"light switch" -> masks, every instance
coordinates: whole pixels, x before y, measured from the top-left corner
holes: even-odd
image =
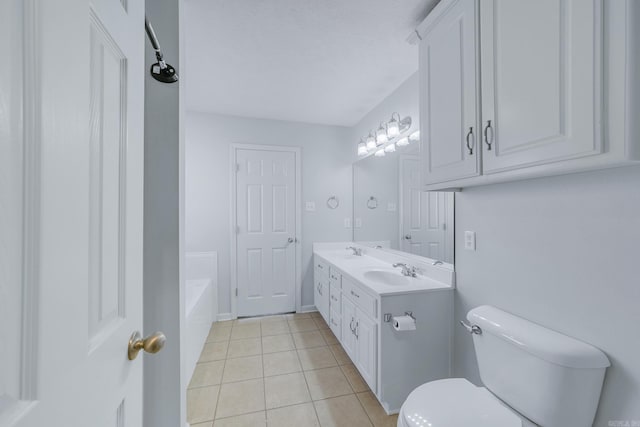
[[[344,228],[351,228],[351,218],[344,218]]]
[[[316,210],[315,203],[316,202],[311,201],[307,201],[306,204],[306,208],[305,206],[306,211],[307,211],[311,212]]]
[[[466,250],[476,251],[476,233],[472,231],[465,231],[464,238],[464,246]]]
[[[390,212],[396,212],[397,208],[397,207],[396,203],[389,202],[387,207],[387,211]]]
[[[360,218],[356,218],[355,221],[355,228],[361,228],[362,226],[362,219]]]

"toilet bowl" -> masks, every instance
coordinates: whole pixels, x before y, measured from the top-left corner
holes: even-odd
[[[398,418],[398,427],[529,427],[535,427],[536,425],[506,405],[484,387],[477,387],[465,379],[459,378],[454,378],[429,382],[415,389],[408,397],[403,405]]]
[[[432,381],[414,389],[402,405],[398,420],[398,427],[574,427],[592,427],[599,400],[606,369],[611,363],[602,351],[588,344],[490,306],[480,306],[470,311],[467,316],[470,325],[464,325],[472,335],[480,377],[485,387],[477,387],[465,379],[459,378]]]

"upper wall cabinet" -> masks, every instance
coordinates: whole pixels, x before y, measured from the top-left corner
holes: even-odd
[[[477,176],[480,172],[480,160],[479,151],[477,147],[478,133],[476,68],[476,21],[475,0],[460,0],[450,3],[450,7],[425,29],[420,46],[420,103],[422,152],[426,183],[431,184],[453,179]]]
[[[640,2],[632,0],[607,1],[603,0],[481,0],[442,0],[416,31],[420,38],[420,95],[423,172],[425,190],[437,190],[566,173],[633,163],[640,160],[640,145],[637,121],[640,86],[634,75],[638,71],[640,60],[636,43],[640,35],[636,22],[640,17]]]

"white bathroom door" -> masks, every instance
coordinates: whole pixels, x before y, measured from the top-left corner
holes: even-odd
[[[0,425],[14,427],[62,426],[67,427],[140,427],[142,423],[142,357],[130,362],[127,357],[128,340],[132,332],[142,327],[143,148],[144,0],[111,1],[107,0],[4,0],[0,2],[0,56],[7,59],[0,68]]]
[[[447,202],[447,193],[439,192],[426,192],[421,189],[421,164],[419,156],[401,155],[401,193],[402,197],[401,208],[402,223],[401,232],[401,249],[407,252],[437,260],[444,260],[446,252],[447,218],[446,212]]]
[[[297,197],[299,152],[295,149],[255,146],[255,148],[235,148],[236,177],[235,186],[236,220],[236,258],[237,314],[241,317],[296,311],[297,271]]]

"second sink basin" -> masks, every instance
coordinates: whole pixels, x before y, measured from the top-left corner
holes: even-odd
[[[399,273],[394,271],[378,270],[365,271],[364,276],[365,278],[382,284],[394,286],[405,286],[410,284],[410,279],[404,276]]]

